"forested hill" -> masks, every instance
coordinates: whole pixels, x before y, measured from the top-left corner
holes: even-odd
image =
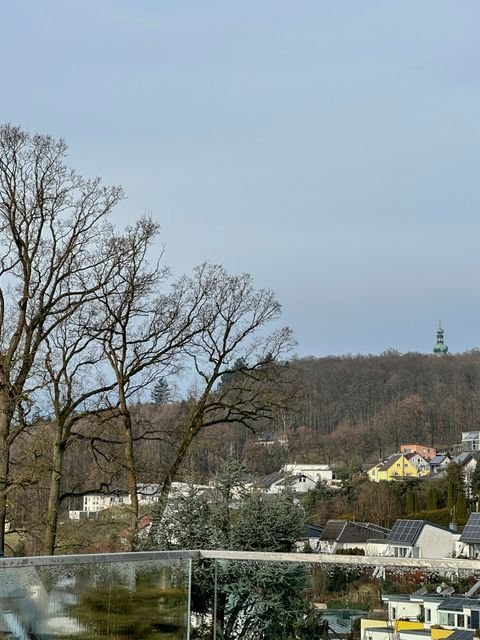
[[[355,432],[367,438],[369,448],[375,447],[377,457],[396,449],[402,441],[424,442],[436,446],[445,446],[458,442],[462,431],[480,429],[480,351],[476,350],[456,355],[438,356],[415,353],[400,354],[393,351],[377,356],[353,356],[298,359],[290,364],[298,370],[302,393],[296,407],[288,416],[289,427],[306,427],[316,439],[348,431]]]

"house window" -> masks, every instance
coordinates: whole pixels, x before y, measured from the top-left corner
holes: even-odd
[[[391,617],[393,621],[394,620],[396,619],[397,610],[396,612],[396,607],[392,607],[391,611],[392,611]]]
[[[431,610],[429,609],[425,609],[425,622],[431,622]]]
[[[462,614],[458,614],[457,617],[457,627],[462,627],[462,629],[465,625],[465,616]]]
[[[439,625],[455,626],[455,614],[453,613],[445,612],[441,611],[443,612],[439,612]]]

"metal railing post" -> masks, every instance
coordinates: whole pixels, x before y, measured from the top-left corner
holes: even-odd
[[[214,565],[214,594],[213,617],[213,640],[217,640],[217,587],[218,583],[217,579],[217,575],[218,564],[215,558]]]
[[[188,594],[187,617],[187,631],[186,640],[190,640],[191,622],[191,604],[192,572],[192,560],[190,557],[188,565]]]

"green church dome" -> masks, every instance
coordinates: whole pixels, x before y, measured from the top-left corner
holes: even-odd
[[[448,346],[445,344],[441,342],[437,342],[433,348],[433,352],[437,354],[444,354],[448,353]]]
[[[444,331],[441,326],[441,324],[439,321],[439,326],[436,333],[436,337],[437,341],[433,348],[433,353],[440,355],[444,355],[448,353],[448,346],[444,342]]]

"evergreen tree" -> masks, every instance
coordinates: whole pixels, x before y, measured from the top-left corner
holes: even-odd
[[[454,462],[452,462],[448,465],[446,474],[447,478],[447,508],[451,510],[456,506],[458,495],[462,492],[465,496],[465,481],[463,473],[460,467]]]
[[[474,495],[478,495],[480,492],[480,464],[477,463],[473,472],[471,476],[470,483],[471,490]]]
[[[171,401],[171,390],[169,385],[165,378],[161,376],[154,385],[151,396],[153,403],[164,405]]]
[[[414,513],[415,509],[415,495],[413,491],[409,491],[406,496],[406,511],[407,515],[410,515]]]
[[[417,492],[413,492],[413,513],[418,513],[419,511],[419,505],[418,494]]]
[[[447,508],[451,511],[454,507],[456,501],[455,486],[453,481],[449,479],[447,486]]]
[[[458,524],[465,524],[468,519],[467,501],[464,493],[460,492],[457,497],[456,504],[456,520]]]
[[[282,552],[292,552],[304,525],[303,509],[295,503],[293,494],[287,490],[275,496],[244,493],[241,484],[242,469],[238,463],[229,462],[218,475],[215,490],[208,496],[192,490],[189,495],[178,498],[168,516],[169,527],[162,527],[161,548],[171,549],[200,548]],[[316,619],[312,608],[304,598],[309,582],[305,566],[295,564],[265,563],[233,561],[226,563],[218,563],[216,568],[217,586],[217,628],[223,640],[242,638],[246,640],[276,640],[280,638],[310,639]],[[211,614],[213,610],[214,564],[204,561],[193,566],[192,611],[202,614]],[[232,499],[235,495],[237,508],[232,509]]]
[[[219,384],[219,388],[225,388],[232,384],[235,380],[237,378],[242,375],[242,374],[248,366],[246,361],[242,356],[241,358],[237,358],[229,370],[222,374]]]

